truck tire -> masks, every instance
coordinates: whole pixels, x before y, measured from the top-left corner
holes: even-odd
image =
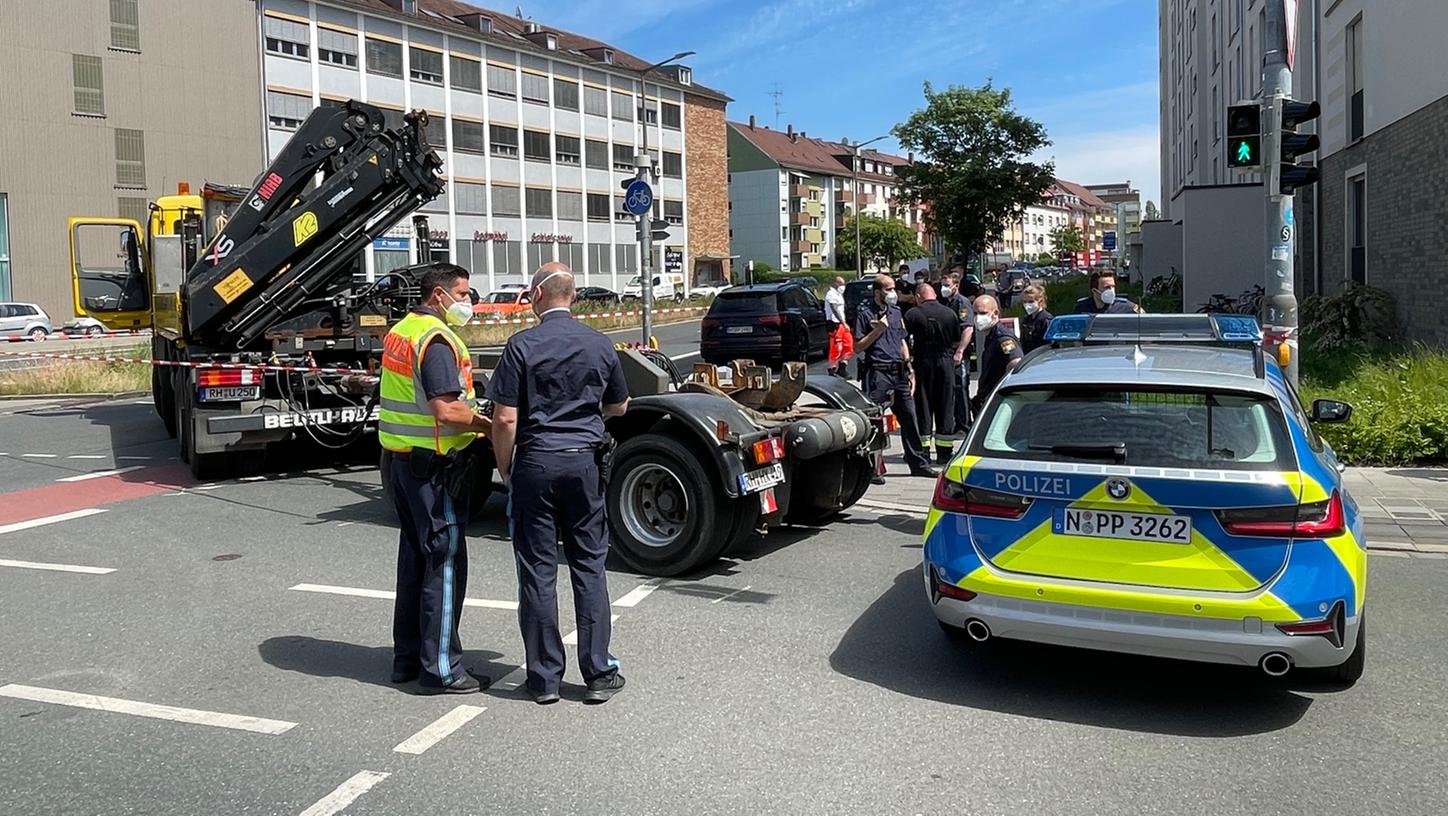
[[[727,542],[730,528],[720,517],[722,490],[715,478],[701,465],[696,454],[675,438],[657,433],[647,433],[621,443],[613,457],[612,471],[607,488],[608,523],[615,549],[626,564],[641,573],[654,576],[672,576],[691,571],[717,558]]]
[[[724,511],[732,520],[721,555],[735,555],[746,551],[749,547],[760,516],[759,500],[757,495],[751,495],[736,499],[730,500]]]
[[[194,417],[195,409],[194,402],[195,390],[188,385],[176,389],[176,420],[178,427],[178,439],[181,459],[189,465],[194,478],[199,481],[209,481],[224,478],[230,475],[234,466],[230,454],[225,452],[213,453],[198,453],[195,449]],[[178,376],[185,377],[185,372],[181,371]]]
[[[170,438],[176,438],[178,433],[177,424],[175,391],[173,384],[174,372],[179,370],[170,366],[152,365],[152,386],[153,404]],[[158,339],[153,345],[152,358],[159,360],[171,360],[172,356],[168,351],[168,345]]]

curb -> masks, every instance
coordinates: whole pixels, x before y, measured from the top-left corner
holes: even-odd
[[[873,501],[862,499],[857,502],[855,506],[880,510],[888,510],[918,517],[924,519],[928,514],[917,506],[886,502]]]
[[[38,400],[76,398],[87,399],[115,399],[148,395],[150,391],[125,391],[127,392],[104,393],[56,393],[12,395],[0,395],[0,401]]]

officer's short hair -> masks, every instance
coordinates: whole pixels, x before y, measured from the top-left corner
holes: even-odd
[[[419,287],[421,295],[424,300],[431,296],[433,290],[440,287],[449,291],[459,278],[467,279],[470,275],[465,268],[454,264],[443,262],[437,262],[426,267],[419,281]]]
[[[1113,270],[1107,269],[1096,269],[1091,272],[1089,278],[1089,285],[1091,289],[1096,289],[1101,278],[1104,277],[1110,277],[1115,278],[1115,274]]]

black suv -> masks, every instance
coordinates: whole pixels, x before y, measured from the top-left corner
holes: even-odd
[[[706,362],[721,364],[737,359],[751,359],[762,362],[806,361],[825,352],[828,329],[822,302],[810,288],[791,282],[731,287],[721,292],[713,302],[701,325],[700,355]]]

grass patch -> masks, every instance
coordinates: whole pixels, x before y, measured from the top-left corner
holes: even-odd
[[[537,324],[531,322],[520,324],[490,325],[471,325],[463,327],[458,333],[469,346],[496,346],[505,344],[512,335]],[[682,307],[700,307],[691,312],[671,312],[655,315],[654,325],[658,326],[702,318],[713,298],[707,299],[693,299],[685,303],[660,303],[657,308],[661,310]],[[585,324],[602,332],[641,327],[640,316],[633,315],[626,317],[605,317],[589,319]],[[573,309],[575,315],[584,315],[618,311],[635,311],[638,307],[637,303],[625,303],[618,306],[591,304]],[[532,312],[525,312],[515,317],[532,317]]]
[[[1448,351],[1423,347],[1370,352],[1362,350],[1323,354],[1306,351],[1302,355],[1301,396],[1308,403],[1317,398],[1339,399],[1353,404],[1354,412],[1348,423],[1316,426],[1319,431],[1345,464],[1391,466],[1448,463]]]
[[[0,372],[0,396],[15,396],[55,394],[116,394],[140,391],[149,392],[151,385],[151,366],[134,363],[116,362],[94,362],[61,360],[37,367]],[[150,358],[149,349],[144,345],[107,352],[108,356],[131,358]]]

